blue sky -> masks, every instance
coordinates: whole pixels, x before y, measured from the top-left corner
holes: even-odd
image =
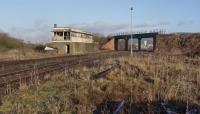
[[[58,26],[68,26],[82,29],[88,31],[96,33],[101,33],[106,35],[119,32],[128,32],[130,27],[130,7],[133,6],[134,8],[133,20],[134,24],[134,31],[140,31],[156,29],[164,29],[168,32],[200,32],[200,14],[199,16],[200,8],[200,0],[0,0],[0,31],[6,32],[13,36],[23,39],[27,41],[38,42],[48,42],[51,37],[51,29],[54,23],[58,24]]]

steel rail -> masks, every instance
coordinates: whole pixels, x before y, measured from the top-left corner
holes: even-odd
[[[77,65],[85,65],[92,62],[96,60],[102,59],[119,56],[123,55],[123,53],[105,53],[101,55],[85,56],[80,56],[76,58],[72,59],[67,59],[59,62],[53,63],[55,64],[46,65],[39,67],[35,69],[33,68],[29,68],[24,70],[16,71],[4,74],[0,74],[0,86],[2,87],[8,84],[13,84],[11,83],[19,82],[21,80],[31,78],[31,72],[36,72],[36,75],[40,76],[49,73],[71,68]]]

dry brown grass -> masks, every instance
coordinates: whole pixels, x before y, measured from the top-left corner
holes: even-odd
[[[1,101],[0,112],[5,113],[9,113],[26,114],[30,113],[47,114],[70,114],[74,113],[81,114],[92,114],[97,107],[96,106],[109,101],[120,101],[122,97],[127,93],[130,95],[127,98],[125,107],[127,108],[125,113],[136,113],[137,109],[142,107],[147,113],[154,104],[159,104],[159,101],[162,100],[169,102],[173,101],[174,104],[179,103],[180,106],[184,106],[187,101],[192,105],[200,106],[200,70],[199,66],[183,63],[181,59],[175,57],[167,56],[153,56],[146,54],[132,57],[124,57],[118,58],[121,67],[115,69],[108,74],[105,78],[101,78],[97,80],[90,80],[90,76],[97,73],[110,67],[110,64],[116,63],[114,59],[110,59],[106,60],[102,66],[89,68],[87,67],[83,67],[75,69],[70,69],[70,70],[60,74],[52,76],[48,75],[43,82],[38,85],[35,85],[29,89],[23,89],[16,93],[11,95],[3,96]],[[106,114],[106,108],[103,114]]]
[[[34,48],[37,46],[36,44],[26,43],[22,40],[15,38],[12,37],[5,33],[0,33],[0,61],[13,60],[21,60],[28,59],[43,58],[47,57],[60,56],[56,53],[45,53],[39,52]]]
[[[160,53],[179,54],[185,54],[189,56],[193,56],[198,55],[199,57],[200,53],[200,34],[198,33],[186,33],[184,34],[175,34],[163,35],[159,35],[157,39],[157,47],[156,51]]]
[[[46,58],[51,57],[64,56],[55,52],[56,53],[49,53],[37,52],[30,48],[25,50],[24,51],[20,49],[15,49],[4,52],[0,52],[0,61],[4,61],[19,60],[33,59]]]

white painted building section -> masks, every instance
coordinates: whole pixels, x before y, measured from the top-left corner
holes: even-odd
[[[57,25],[54,25],[54,27],[52,31],[54,36],[53,37],[52,42],[74,42],[89,43],[93,43],[93,35],[90,33],[82,31],[78,29],[71,28],[65,27],[57,27]]]
[[[55,49],[47,46],[46,46],[44,50],[47,51],[53,51]]]

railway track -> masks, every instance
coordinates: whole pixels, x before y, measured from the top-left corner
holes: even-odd
[[[105,53],[100,53],[81,55],[73,56],[69,56],[53,58],[42,59],[36,60],[37,59],[31,60],[27,60],[16,62],[18,61],[2,62],[1,61],[1,65],[5,71],[0,71],[0,88],[4,88],[8,87],[8,85],[18,84],[22,82],[22,81],[26,81],[28,82],[35,79],[42,78],[46,74],[60,72],[66,70],[64,69],[69,69],[74,67],[77,66],[83,66],[88,64],[92,64],[95,60],[104,60],[107,58],[122,56],[128,54],[125,52],[103,52]],[[14,69],[11,68],[14,67]]]
[[[88,54],[84,55],[73,55],[67,56],[53,57],[49,58],[35,59],[23,60],[9,61],[4,61],[0,62],[0,67],[1,69],[4,68],[12,67],[18,65],[26,65],[33,64],[42,63],[46,63],[46,62],[48,63],[52,61],[61,61],[67,59],[76,58],[90,55]]]
[[[18,83],[25,80],[33,80],[33,78],[40,78],[44,76],[45,74],[58,72],[63,71],[63,70],[72,68],[78,65],[80,66],[81,65],[83,66],[91,63],[96,60],[103,60],[107,58],[120,56],[123,55],[129,55],[128,52],[104,52],[100,53],[94,53],[82,55],[74,55],[68,56],[56,57],[44,59],[33,59],[29,60],[13,61],[8,61],[0,62],[0,88],[4,88],[9,84]],[[196,61],[193,61],[195,65],[196,64],[200,64]],[[188,63],[186,62],[192,63],[188,60],[183,62]],[[154,56],[156,55],[151,55]]]

